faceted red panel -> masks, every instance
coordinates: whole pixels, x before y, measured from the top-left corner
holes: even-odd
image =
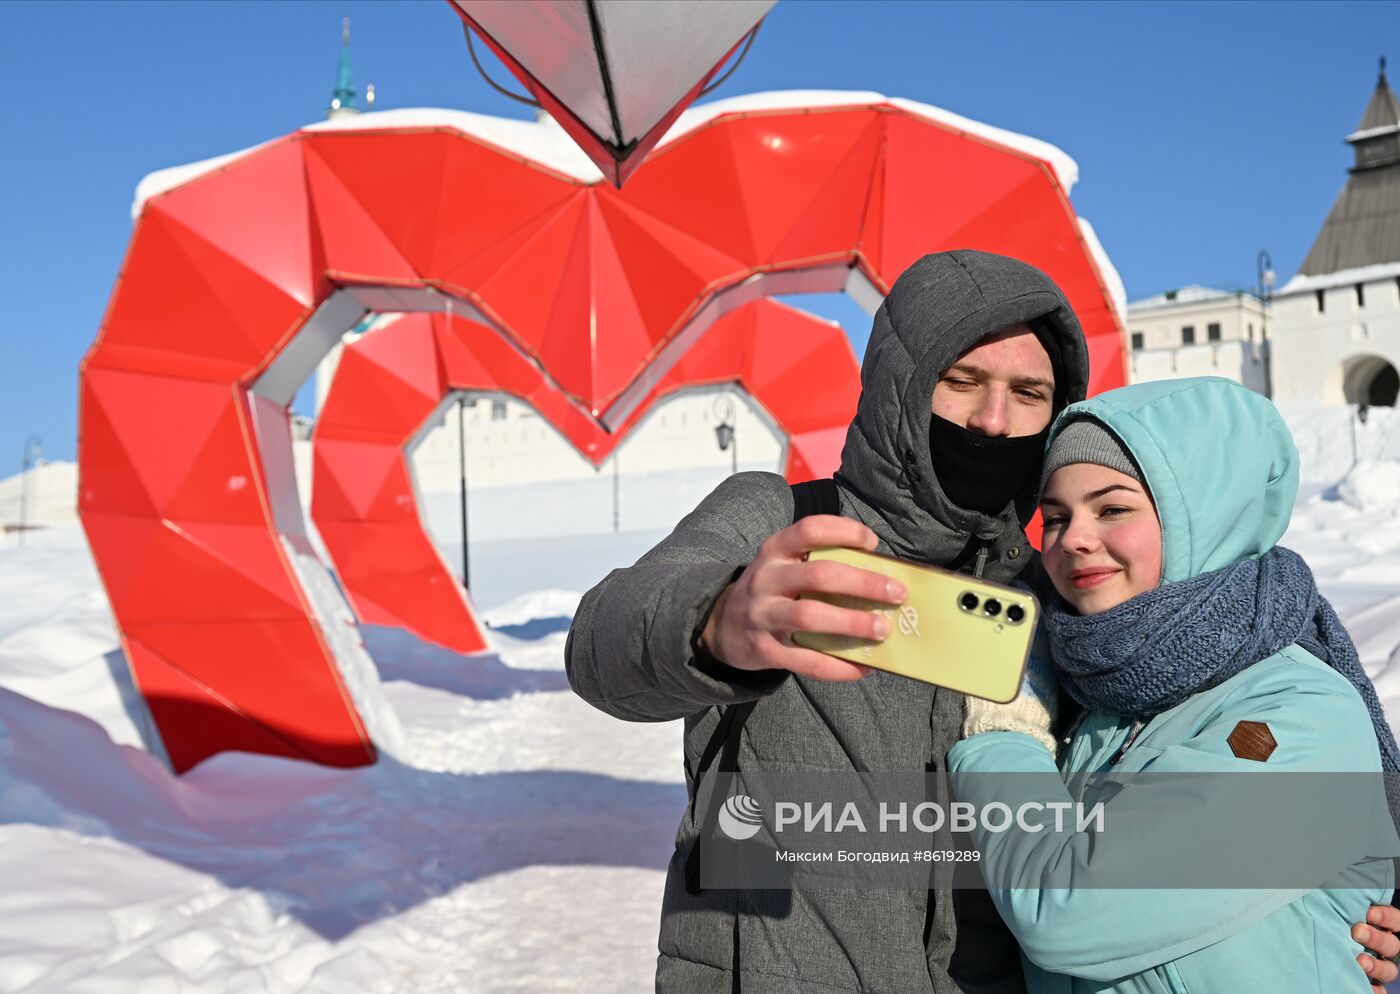
[[[89,449],[97,465],[106,465],[114,475],[128,468],[156,514],[176,514],[187,490],[193,486],[217,504],[217,519],[262,522],[262,514],[251,479],[251,466],[239,416],[240,398],[230,385],[94,368],[86,373],[84,414],[90,414],[97,434],[85,440],[85,455]],[[104,503],[102,492],[95,486],[87,504],[94,510],[114,511],[120,508]]]
[[[285,566],[270,543],[265,528],[225,528],[231,544],[210,546],[208,538],[166,522],[120,516],[90,514],[89,541],[102,569],[116,613],[126,624],[137,625],[206,621],[244,617],[301,619],[305,610]],[[209,649],[218,656],[217,646]]]
[[[308,192],[302,157],[302,143],[288,137],[249,154],[244,161],[217,169],[197,184],[187,184],[152,200],[151,204],[192,232],[196,232],[224,254],[242,264],[274,288],[305,306],[312,304],[315,294],[314,281],[324,267],[313,248],[313,230],[309,222]],[[285,236],[269,243],[268,227],[279,227]]]
[[[78,501],[80,510],[84,512],[104,512],[148,518],[158,517],[158,511],[132,461],[125,453],[118,430],[112,423],[96,394],[93,383],[97,370],[92,370],[81,385],[80,403],[84,433],[81,443],[80,459],[83,471]]]
[[[485,363],[502,364],[507,378],[519,377],[520,358],[510,348],[475,350],[462,339],[501,342],[498,333],[466,320],[450,322],[460,328],[459,351],[449,359],[440,353],[449,322],[444,316],[408,315],[347,346],[317,425],[312,515],[358,618],[367,623],[398,626],[460,652],[482,651],[487,645],[459,583],[452,577],[424,531],[417,510],[404,447],[446,393],[459,386],[496,390],[498,382]],[[415,419],[403,420],[379,404],[379,398],[392,391],[407,391],[423,399]],[[378,410],[385,410],[393,428],[386,434],[365,422]],[[474,381],[463,383],[453,379],[455,371],[478,374]],[[406,343],[402,355],[394,351],[399,342]]]
[[[882,134],[882,116],[862,107],[824,110],[804,116],[768,113],[725,115],[709,125],[654,153],[645,170],[638,172],[621,194],[631,203],[669,221],[729,254],[752,264],[773,258],[779,244],[801,223],[818,219],[818,225],[845,231],[841,248],[848,251],[859,227],[859,216],[879,153]],[[676,188],[696,175],[705,177],[704,184],[688,197],[676,197]]]
[[[1121,346],[1121,340],[1104,334],[1088,336],[1090,367],[1089,395],[1093,395],[1125,385],[1124,359]]]
[[[603,187],[598,192],[601,214],[606,221],[610,253],[618,262],[621,287],[634,300],[643,333],[633,343],[611,335],[597,336],[597,357],[603,384],[624,386],[631,378],[628,372],[638,352],[649,357],[680,329],[713,288],[747,277],[751,268],[738,260],[718,252],[690,234],[629,205],[624,198]],[[631,274],[647,274],[640,280]]]
[[[338,679],[327,681],[309,667],[290,668],[279,676],[279,694],[268,694],[264,669],[210,650],[211,646],[238,644],[267,658],[293,660],[314,658],[321,649],[309,628],[302,623],[253,620],[222,623],[137,627],[128,636],[128,646],[135,642],[146,650],[137,665],[136,675],[160,728],[170,727],[170,721],[162,721],[161,705],[196,711],[169,716],[174,721],[186,720],[216,735],[226,749],[244,749],[250,741],[261,746],[253,750],[311,760],[333,766],[357,766],[373,760],[375,752]],[[175,749],[182,750],[191,762],[181,765],[172,750],[172,759],[181,770],[204,758],[194,736],[175,736]],[[192,669],[184,662],[193,658],[199,665]]]
[[[334,509],[337,518],[366,519],[370,517],[386,478],[401,461],[399,452],[409,432],[405,431],[390,443],[381,440],[358,442],[336,436],[347,433],[341,425],[335,434],[318,434],[314,461],[315,481],[313,492],[318,494],[324,477],[329,492],[323,499],[328,501],[318,513],[329,515]],[[342,371],[346,382],[355,382],[354,371],[357,367]],[[367,363],[363,368],[373,377],[375,367]]]
[[[102,330],[101,346],[129,345],[164,354],[174,361],[171,372],[184,372],[184,355],[194,355],[219,362],[220,380],[254,369],[263,354],[248,331],[249,325],[277,313],[280,294],[253,273],[156,208],[142,214],[122,278]],[[282,325],[292,321],[301,308],[282,297],[288,305]],[[237,301],[244,293],[252,314],[239,310]],[[149,368],[144,363],[128,361],[121,368]]]
[[[583,186],[576,181],[528,165],[488,144],[451,132],[423,130],[392,132],[322,132],[303,136],[311,155],[324,164],[403,258],[423,276],[445,274],[507,238],[517,229],[555,209]]]
[[[165,730],[199,727],[207,739],[221,743],[223,750],[287,756],[314,761],[328,762],[317,745],[308,741],[307,737],[285,738],[230,706],[230,702],[136,640],[129,636],[123,639],[123,646],[139,688],[158,728]],[[209,756],[204,738],[187,735],[170,735],[164,735],[164,744],[174,769],[182,771],[188,769]],[[362,747],[344,756],[341,765],[362,765],[364,751]]]
[[[306,183],[309,189],[318,246],[328,272],[345,276],[363,278],[371,274],[382,280],[416,283],[420,276],[362,204],[322,157],[319,146],[303,140],[305,147]]]
[[[1095,390],[1122,383],[1121,329],[1069,202],[1047,163],[887,104],[730,113],[654,153],[624,191],[588,186],[451,128],[303,132],[249,152],[146,203],[96,341],[83,363],[80,415],[80,510],[131,661],[177,770],[230,747],[353,764],[374,758],[311,603],[288,559],[273,508],[293,509],[285,448],[269,470],[256,438],[285,428],[255,420],[249,392],[339,286],[429,288],[466,298],[488,323],[410,317],[349,347],[317,430],[315,511],[360,616],[407,627],[464,652],[484,645],[467,601],[420,529],[401,449],[445,393],[455,389],[500,390],[528,401],[592,462],[602,462],[656,399],[689,383],[737,382],[789,433],[789,479],[830,473],[858,393],[853,358],[839,331],[774,304],[739,304],[767,289],[749,279],[852,263],[881,288],[924,252],[966,246],[1016,255],[1046,270],[1067,292],[1089,337]],[[699,315],[725,312],[678,357],[666,348]],[[610,403],[625,391],[642,399],[613,433],[602,423]],[[645,391],[655,359],[676,361]]]

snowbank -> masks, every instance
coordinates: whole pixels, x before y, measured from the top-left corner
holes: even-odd
[[[1384,514],[1393,515],[1400,511],[1400,461],[1364,459],[1353,466],[1338,486],[1338,496],[1353,508],[1378,516]]]
[[[1294,407],[1283,405],[1279,409],[1293,433],[1299,452],[1304,483],[1335,484],[1345,476],[1356,462],[1363,459],[1400,460],[1400,416],[1394,408],[1370,408],[1364,424],[1359,421],[1356,406]]]
[[[31,526],[44,526],[74,521],[77,517],[77,464],[72,462],[57,461],[45,463],[29,471],[0,480],[0,528],[17,526],[22,517]]]
[[[333,770],[259,756],[226,753],[175,779],[159,758],[80,529],[71,522],[0,542],[0,881],[0,992],[159,991],[266,994],[365,992],[646,991],[652,988],[658,908],[675,826],[685,807],[679,724],[618,722],[582,704],[568,689],[562,656],[567,624],[581,593],[613,566],[633,561],[718,480],[623,481],[624,514],[636,514],[637,530],[611,533],[611,491],[566,493],[538,486],[473,504],[472,573],[495,652],[467,659],[391,629],[362,628],[364,660],[377,671],[377,700],[400,728],[398,744],[372,769]],[[1353,466],[1346,410],[1290,413],[1310,485],[1284,541],[1307,559],[1350,630],[1393,723],[1400,723],[1400,429],[1391,411],[1376,411],[1357,437],[1362,458]],[[453,504],[442,512],[439,542],[457,542]]]
[[[488,626],[499,628],[523,625],[536,619],[572,618],[580,600],[580,594],[576,591],[556,589],[549,589],[529,593],[516,597],[492,610],[483,612],[482,619]]]
[[[334,770],[260,756],[222,754],[177,780],[143,745],[144,707],[131,689],[108,611],[79,528],[69,524],[33,534],[26,546],[0,545],[0,881],[0,992],[95,991],[267,992],[649,990],[654,967],[656,914],[676,820],[685,803],[678,726],[619,723],[575,699],[562,672],[563,627],[500,636],[500,652],[468,659],[384,629],[364,631],[403,741],[372,769]],[[495,617],[503,623],[572,609],[578,593],[544,590],[506,606]]]

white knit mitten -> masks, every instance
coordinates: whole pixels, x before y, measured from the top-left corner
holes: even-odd
[[[963,738],[988,731],[1011,731],[1026,734],[1041,742],[1053,754],[1056,750],[1056,743],[1051,731],[1058,705],[1058,688],[1045,639],[1038,633],[1031,651],[1020,693],[1010,703],[1000,704],[970,696],[966,697],[966,705]]]

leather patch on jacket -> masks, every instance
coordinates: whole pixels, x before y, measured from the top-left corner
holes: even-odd
[[[1265,762],[1277,747],[1277,743],[1266,723],[1254,721],[1242,720],[1236,726],[1227,740],[1235,756],[1244,759]]]

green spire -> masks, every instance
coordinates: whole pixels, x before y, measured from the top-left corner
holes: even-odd
[[[349,45],[350,35],[350,22],[348,17],[343,19],[342,48],[339,59],[337,74],[337,83],[329,110],[328,116],[338,113],[356,113],[360,110],[357,105]]]

